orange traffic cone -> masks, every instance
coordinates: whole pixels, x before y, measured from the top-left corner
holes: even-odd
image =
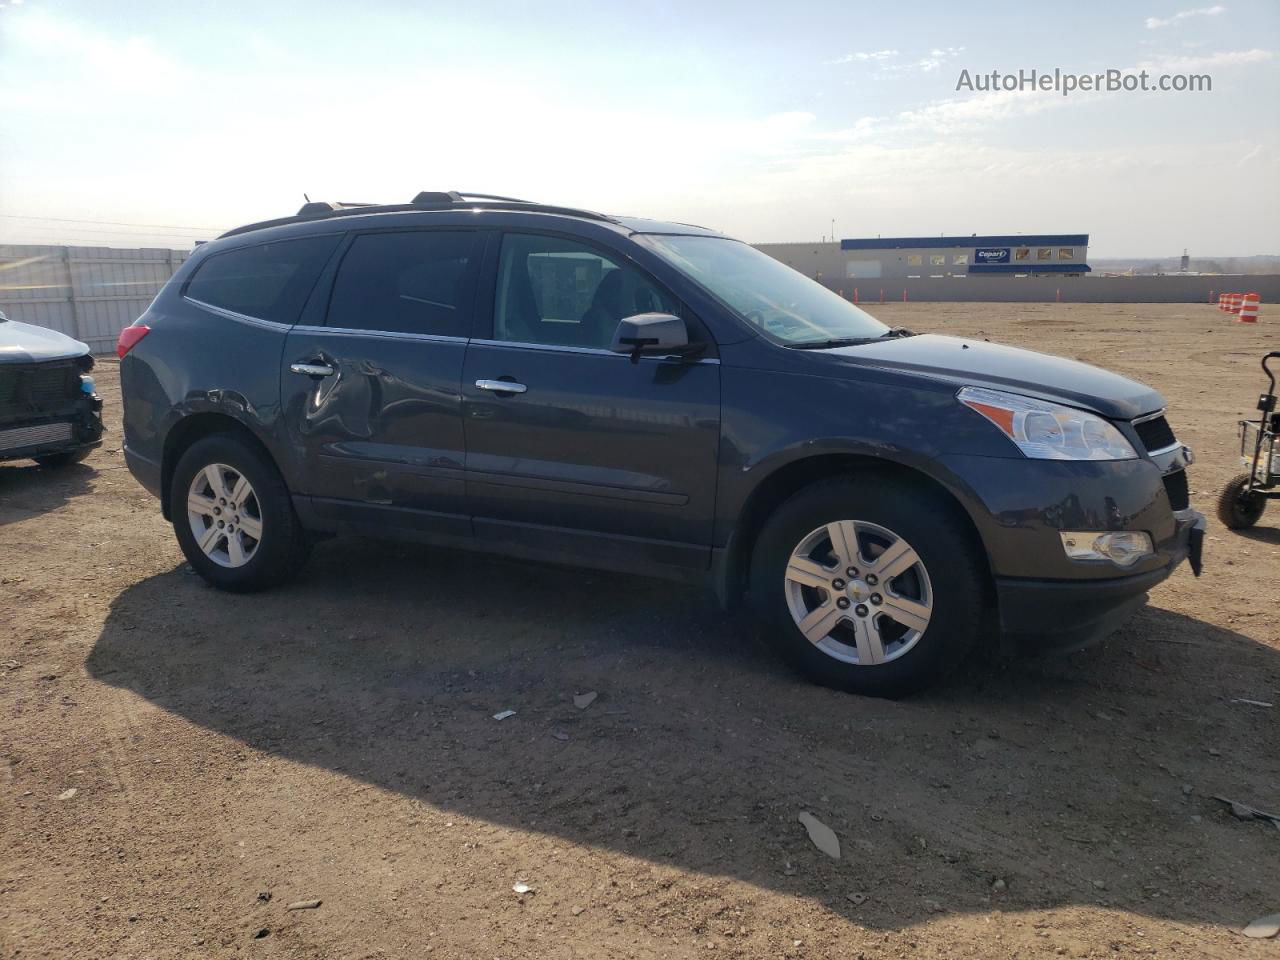
[[[1260,296],[1255,292],[1251,292],[1243,295],[1242,304],[1237,319],[1238,322],[1245,323],[1256,323],[1259,310]]]

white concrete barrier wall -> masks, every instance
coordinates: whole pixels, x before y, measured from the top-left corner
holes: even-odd
[[[161,287],[189,255],[189,251],[153,248],[121,249],[116,248],[19,245],[0,245],[0,310],[14,320],[52,328],[87,343],[95,353],[112,353],[120,330],[142,314]]]

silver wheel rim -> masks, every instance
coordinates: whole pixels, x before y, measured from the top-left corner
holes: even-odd
[[[255,555],[260,545],[263,529],[261,506],[249,481],[236,469],[221,463],[207,465],[193,477],[188,491],[187,506],[188,521],[199,550],[222,567],[235,568],[246,565]]]
[[[908,653],[925,634],[932,615],[933,595],[928,573],[919,555],[905,539],[884,527],[863,521],[846,520],[833,522],[809,532],[793,550],[784,575],[785,596],[794,623],[807,640],[825,654],[843,662],[863,666],[888,663]]]

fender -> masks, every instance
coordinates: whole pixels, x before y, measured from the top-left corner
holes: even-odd
[[[983,518],[986,513],[974,489],[942,463],[898,447],[873,444],[847,437],[834,437],[777,450],[750,470],[751,485],[725,533],[722,545],[713,548],[710,582],[723,608],[730,609],[732,600],[744,587],[751,549],[762,522],[776,505],[806,485],[832,475],[863,472],[895,475],[910,483],[912,477],[943,492],[961,509],[978,541],[985,543]]]

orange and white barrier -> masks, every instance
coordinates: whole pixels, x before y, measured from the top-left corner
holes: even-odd
[[[1242,304],[1243,294],[1239,293],[1231,293],[1228,308],[1229,313],[1238,315]]]
[[[1242,302],[1237,319],[1238,322],[1245,323],[1257,323],[1260,301],[1259,293],[1251,292],[1243,295]]]

